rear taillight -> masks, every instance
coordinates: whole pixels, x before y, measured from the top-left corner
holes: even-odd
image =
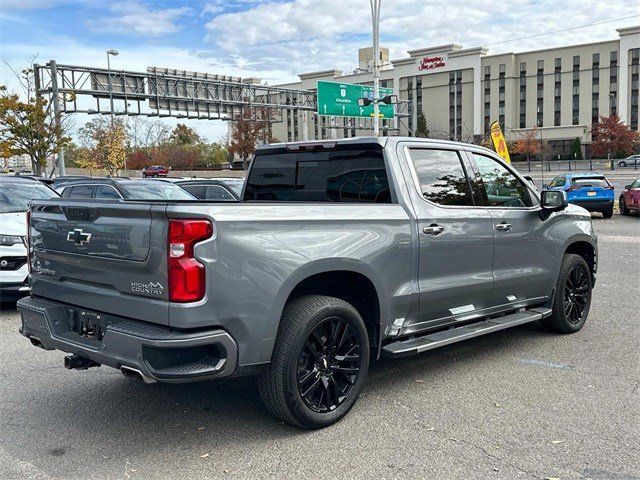
[[[30,230],[31,214],[30,210],[27,210],[26,215],[26,241],[27,259],[28,271],[30,275],[32,267],[31,262],[32,258],[30,246]]]
[[[169,299],[173,302],[191,302],[200,300],[204,297],[206,284],[205,266],[194,258],[194,245],[198,242],[211,237],[213,233],[213,224],[207,220],[193,219],[173,219],[169,221],[168,250],[168,269]]]

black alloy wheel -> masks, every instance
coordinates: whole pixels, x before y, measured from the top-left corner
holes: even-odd
[[[349,396],[352,392],[361,366],[361,346],[355,331],[344,318],[336,317],[329,317],[315,327],[309,334],[298,357],[297,376],[298,391],[305,404],[314,412],[323,413],[332,411],[339,407]]]
[[[577,264],[570,270],[565,284],[564,293],[564,310],[567,321],[572,324],[577,325],[582,322],[586,310],[588,306],[591,286],[589,277],[590,273],[584,269],[583,265]]]

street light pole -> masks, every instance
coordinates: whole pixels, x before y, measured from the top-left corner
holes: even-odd
[[[114,108],[112,86],[112,81],[110,65],[110,55],[117,56],[119,52],[115,49],[111,49],[106,51],[107,56],[108,78],[108,83],[110,103],[110,123],[113,128],[114,112]]]
[[[379,91],[380,69],[379,60],[380,62],[379,29],[380,12],[381,0],[370,0],[370,3],[372,15],[373,39],[373,103],[374,109],[373,128],[375,136],[379,136]]]

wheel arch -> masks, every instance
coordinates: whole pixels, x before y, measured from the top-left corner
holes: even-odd
[[[369,335],[373,358],[378,358],[380,351],[381,334],[380,336],[381,320],[387,307],[385,299],[384,288],[374,271],[366,264],[348,259],[328,259],[330,260],[312,262],[296,270],[282,286],[277,294],[273,312],[277,317],[276,321],[278,326],[283,312],[288,302],[302,295],[314,294],[332,296],[344,300],[353,305],[362,317],[367,328]]]
[[[586,262],[590,270],[592,279],[592,284],[595,284],[595,276],[597,272],[597,245],[595,245],[591,238],[575,237],[566,243],[564,250],[564,254],[575,254],[581,256]]]

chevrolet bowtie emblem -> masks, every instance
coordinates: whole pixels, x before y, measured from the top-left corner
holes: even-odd
[[[72,242],[76,245],[81,246],[90,243],[91,237],[91,233],[86,233],[81,229],[76,229],[69,231],[67,237],[67,241]]]

